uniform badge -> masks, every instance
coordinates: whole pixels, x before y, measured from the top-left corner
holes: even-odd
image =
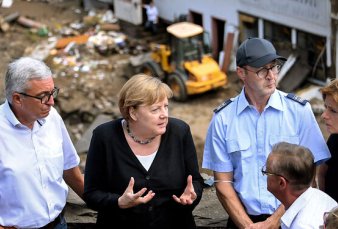
[[[217,113],[227,106],[232,102],[232,99],[229,99],[225,101],[215,109],[213,110],[216,114]]]
[[[302,99],[301,97],[294,95],[296,94],[290,93],[286,95],[286,97],[303,105],[303,106],[307,104],[306,103],[309,101],[305,99]]]

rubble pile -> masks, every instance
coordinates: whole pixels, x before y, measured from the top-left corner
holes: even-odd
[[[72,140],[76,142],[80,139],[84,132],[97,116],[101,114],[110,115],[112,119],[120,115],[117,106],[117,93],[127,78],[136,73],[131,64],[136,56],[149,52],[149,44],[140,40],[133,39],[122,32],[118,21],[111,10],[91,10],[79,20],[61,24],[46,25],[34,19],[21,15],[18,12],[12,13],[4,17],[0,15],[0,27],[3,33],[8,33],[15,22],[26,29],[34,39],[38,40],[38,44],[34,47],[27,47],[25,51],[25,55],[29,55],[38,59],[44,60],[51,68],[54,74],[55,85],[61,88],[61,92],[56,100],[56,107],[64,119],[71,135]],[[79,9],[77,13],[81,13]]]

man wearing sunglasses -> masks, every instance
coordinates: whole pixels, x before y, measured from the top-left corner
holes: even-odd
[[[0,124],[1,128],[0,135],[0,229],[17,228],[39,228],[50,229],[54,228],[63,229],[68,228],[62,213],[65,205],[68,192],[68,185],[82,198],[84,181],[79,166],[79,158],[74,147],[61,117],[53,107],[54,101],[58,94],[59,90],[54,84],[51,71],[47,65],[41,61],[28,57],[22,57],[9,64],[5,79],[6,102],[0,106]]]
[[[267,188],[284,206],[286,211],[285,212],[281,219],[281,229],[288,229],[313,228],[322,228],[324,223],[323,220],[323,214],[328,211],[337,206],[337,202],[321,190],[311,187],[316,171],[316,166],[314,163],[314,158],[311,152],[308,148],[297,145],[284,142],[282,142],[275,145],[272,149],[272,151],[268,157],[266,164],[262,169],[262,175],[267,175]]]
[[[244,86],[241,92],[237,97],[227,100],[216,109],[208,130],[204,150],[202,167],[213,171],[216,182],[215,185],[218,197],[229,216],[227,228],[278,228],[280,219],[285,209],[280,203],[266,188],[266,178],[261,173],[261,168],[265,163],[267,157],[271,151],[272,145],[281,141],[285,141],[306,146],[314,153],[315,161],[318,165],[328,159],[330,155],[324,139],[308,102],[292,94],[288,94],[276,89],[277,85],[278,74],[285,58],[277,54],[273,45],[267,40],[259,38],[249,38],[240,45],[236,53],[237,73]]]

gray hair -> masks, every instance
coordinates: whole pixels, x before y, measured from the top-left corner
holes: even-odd
[[[15,92],[24,92],[29,86],[27,82],[34,79],[42,80],[52,77],[52,73],[49,67],[42,61],[29,57],[22,57],[16,60],[15,60],[9,64],[5,77],[5,88],[6,98],[11,104],[12,100],[12,94]]]
[[[309,187],[314,179],[316,169],[312,152],[307,148],[303,146],[298,145],[285,142],[280,142],[273,146],[272,151],[270,155],[273,155],[274,160],[271,164],[271,168],[274,173],[282,175],[289,179],[290,183],[295,190],[301,190]]]

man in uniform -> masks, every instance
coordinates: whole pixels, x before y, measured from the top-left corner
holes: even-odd
[[[237,75],[243,82],[244,86],[241,92],[237,97],[227,100],[220,106],[216,110],[208,129],[205,146],[202,167],[213,171],[218,198],[230,217],[226,228],[278,228],[280,219],[284,212],[284,206],[267,190],[266,177],[262,176],[261,171],[274,144],[283,141],[308,147],[313,152],[316,164],[319,165],[330,157],[327,146],[308,102],[292,94],[287,94],[276,89],[278,74],[285,58],[276,54],[274,46],[267,40],[259,38],[249,38],[239,46],[236,57],[237,69]]]

